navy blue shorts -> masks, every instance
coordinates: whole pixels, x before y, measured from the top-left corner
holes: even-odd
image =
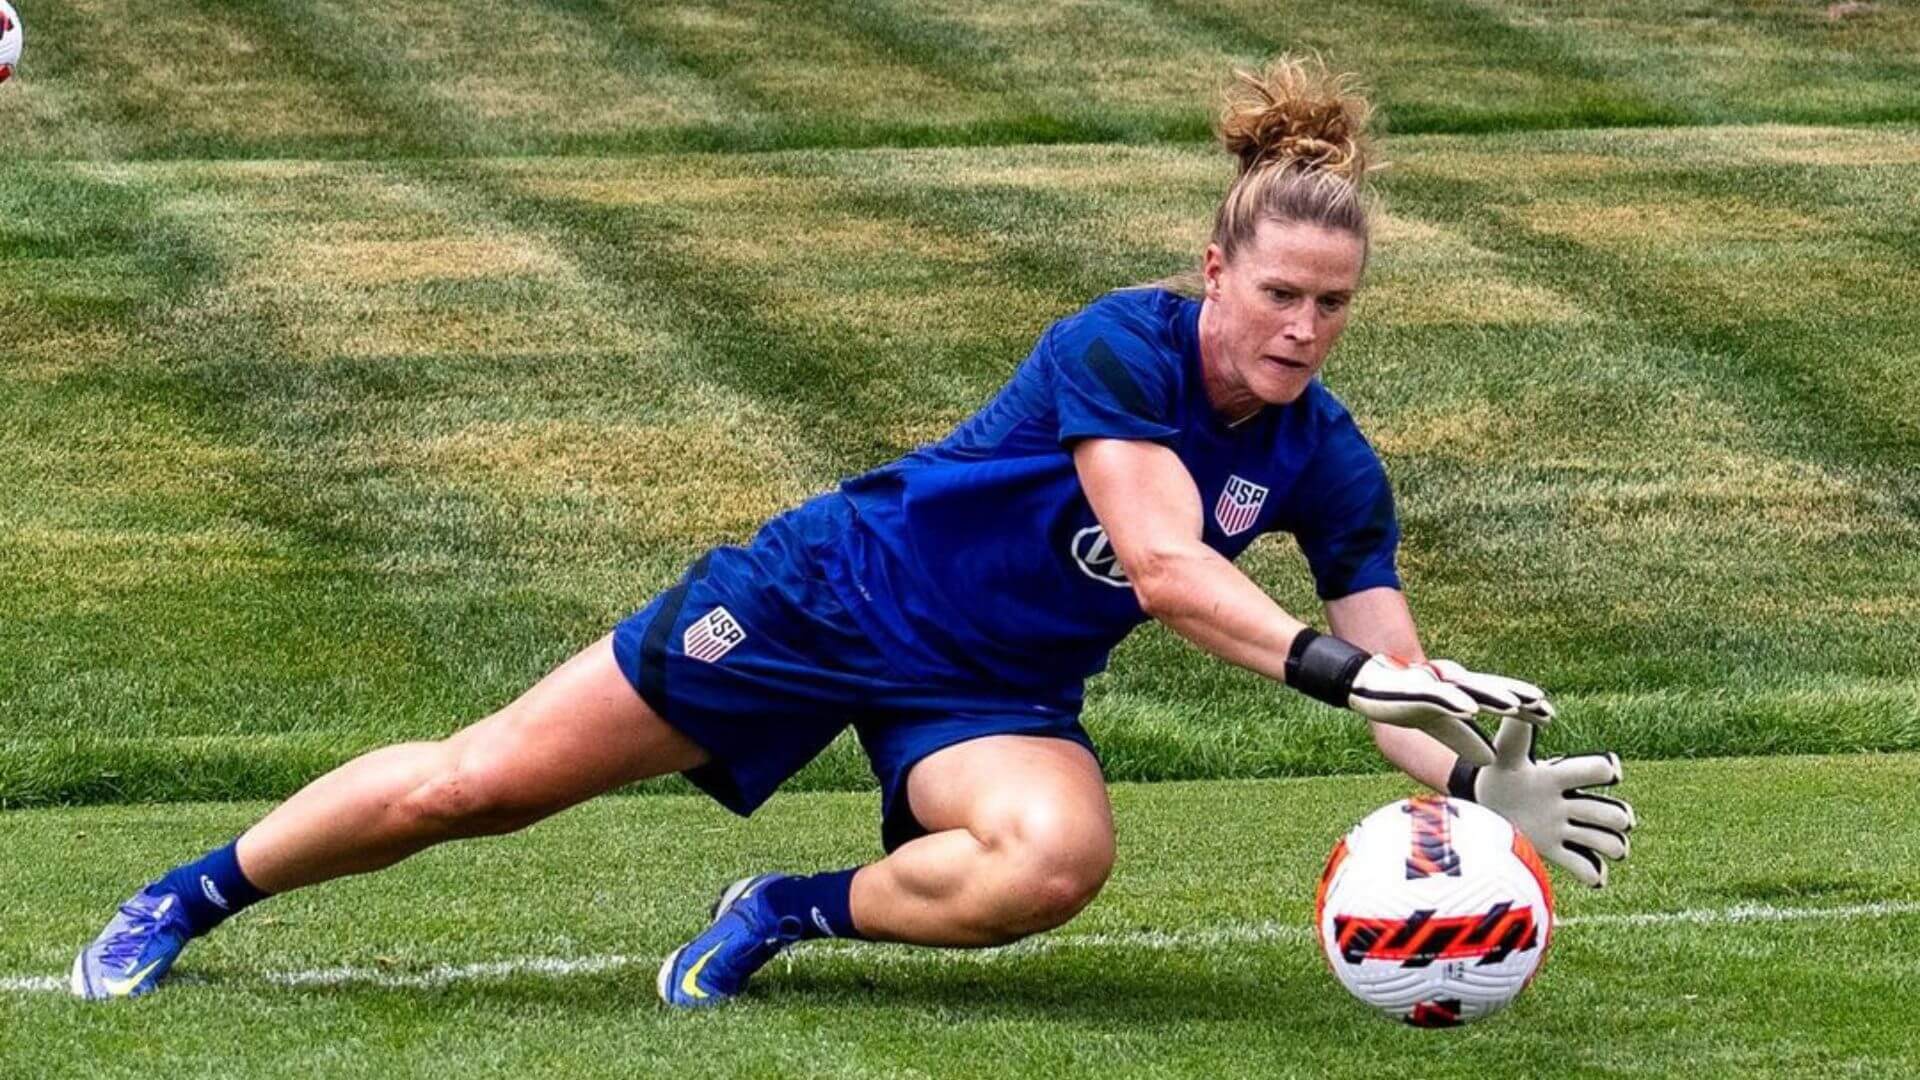
[[[1019,734],[1061,737],[1094,749],[1078,718],[1078,708],[976,683],[915,673],[877,647],[857,626],[833,581],[845,532],[854,525],[852,506],[834,491],[774,518],[744,547],[718,547],[700,558],[679,582],[615,628],[612,649],[623,672],[655,713],[711,754],[711,761],[685,775],[734,813],[749,814],[850,724],[854,726],[882,789],[882,844],[888,852],[925,832],[908,805],[905,780],[914,764],[940,749],[986,735]]]

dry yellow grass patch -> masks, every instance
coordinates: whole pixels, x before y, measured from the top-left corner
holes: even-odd
[[[1744,241],[1772,241],[1801,243],[1825,230],[1818,219],[1785,207],[1766,205],[1730,197],[1713,198],[1667,195],[1659,203],[1598,204],[1588,200],[1552,200],[1535,202],[1515,212],[1530,227],[1582,243],[1618,250],[1670,249],[1675,247]]]
[[[1416,279],[1403,278],[1381,282],[1363,291],[1355,307],[1356,316],[1389,324],[1410,325],[1538,325],[1573,322],[1589,317],[1579,305],[1549,288],[1471,272],[1443,276],[1425,273]]]
[[[1047,192],[1165,194],[1168,189],[1189,189],[1223,196],[1234,175],[1231,159],[1217,150],[1199,151],[1181,148],[1108,146],[1104,147],[1030,148],[1007,154],[949,149],[890,152],[876,162],[887,175],[924,184],[930,180],[961,187],[1026,188]],[[1197,205],[1200,214],[1211,213],[1212,204]]]
[[[1530,190],[1560,182],[1603,176],[1626,169],[1657,167],[1662,160],[1655,155],[1639,155],[1624,147],[1618,152],[1578,150],[1541,150],[1535,147],[1502,139],[1475,140],[1457,136],[1411,137],[1395,141],[1393,173],[1415,177],[1428,174],[1452,180],[1485,184],[1498,190]]]
[[[288,568],[293,560],[276,549],[273,535],[258,526],[236,523],[213,528],[164,531],[59,526],[33,523],[0,530],[0,558],[17,558],[25,579],[34,583],[36,597],[57,601],[62,616],[110,611],[114,596],[130,591],[233,578],[259,578]]]
[[[420,441],[381,441],[365,450],[376,461],[420,473],[427,481],[480,489],[505,503],[567,495],[594,498],[609,507],[610,524],[628,534],[656,541],[704,541],[745,535],[769,516],[813,493],[803,476],[801,442],[784,419],[709,387],[686,392],[672,419],[607,425],[556,419],[484,423]]]
[[[1752,129],[1752,136],[1742,144],[1746,155],[1759,162],[1829,166],[1912,165],[1920,162],[1920,133],[1912,130],[1884,130],[1841,128],[1770,126]]]
[[[750,207],[794,181],[762,175],[721,176],[679,168],[661,169],[655,161],[634,159],[618,172],[608,172],[597,163],[584,176],[567,164],[549,165],[545,163],[501,166],[504,172],[518,175],[517,186],[530,195],[611,207],[700,205]]]
[[[1502,257],[1473,243],[1459,230],[1404,216],[1388,214],[1376,223],[1373,254],[1367,282],[1355,306],[1356,318],[1392,324],[1425,325],[1487,324],[1534,325],[1579,321],[1589,316],[1575,301],[1543,285],[1519,281],[1501,271]]]
[[[249,475],[257,475],[264,467],[264,458],[252,449],[201,444],[177,435],[144,432],[127,444],[73,451],[78,460],[54,460],[57,456],[34,446],[9,448],[0,443],[29,473],[40,472],[43,483],[65,489],[83,505],[90,500],[138,500],[176,498],[190,502],[241,490]]]
[[[628,87],[576,84],[555,87],[551,79],[536,74],[504,78],[497,72],[469,73],[437,83],[436,93],[452,106],[465,111],[483,123],[509,125],[530,136],[619,134],[640,129],[687,125],[725,117],[725,106],[693,81]],[[605,66],[595,72],[605,75]]]
[[[30,383],[52,382],[89,369],[122,361],[127,355],[128,343],[123,330],[118,327],[97,327],[78,330],[36,330],[23,340],[10,343],[0,354],[0,365],[8,378]]]
[[[782,102],[794,112],[874,120],[889,115],[935,120],[943,113],[971,113],[975,98],[908,63],[896,62],[886,52],[832,26],[810,23],[805,16],[780,3],[729,0],[697,9],[687,5],[634,5],[625,20],[644,38],[674,42],[679,48],[710,57],[725,58],[731,80],[754,87],[757,94]]]
[[[770,317],[800,334],[871,336],[888,347],[897,348],[899,342],[977,340],[990,331],[996,337],[1006,329],[1029,331],[1022,339],[1028,342],[1006,357],[1009,372],[1049,322],[1071,313],[1073,308],[1062,309],[1056,299],[1012,285],[946,282],[911,291],[886,286],[855,289],[837,288],[791,276],[771,284],[766,291]]]
[[[298,135],[336,136],[366,134],[368,126],[330,87],[268,58],[268,46],[239,23],[224,20],[198,6],[128,0],[72,0],[69,7],[84,20],[86,49],[100,58],[95,77],[112,80],[115,95],[154,112],[177,132],[252,138]],[[164,45],[156,45],[156,27],[164,27]]]
[[[1390,411],[1369,421],[1366,432],[1385,458],[1421,456],[1486,468],[1519,466],[1562,470],[1585,479],[1567,481],[1557,490],[1566,497],[1569,524],[1625,542],[1643,542],[1655,534],[1681,542],[1691,535],[1742,536],[1797,542],[1830,539],[1881,528],[1899,517],[1872,488],[1830,469],[1774,454],[1742,419],[1706,389],[1680,386],[1655,395],[1624,385],[1619,392],[1639,412],[1631,426],[1584,427],[1565,418],[1580,406],[1555,399],[1562,392],[1551,388],[1497,400],[1463,400]]]
[[[673,345],[665,331],[631,324],[584,292],[554,306],[529,309],[437,305],[403,292],[369,294],[339,289],[312,288],[291,296],[257,292],[230,298],[244,307],[295,308],[297,315],[286,328],[299,353],[316,360],[328,357],[419,357],[472,353],[561,354],[616,351],[633,353],[638,358]]]
[[[578,280],[571,266],[555,251],[527,237],[509,235],[492,239],[441,237],[411,240],[336,239],[334,230],[321,230],[321,236],[306,236],[289,243],[276,244],[243,272],[243,281],[271,280],[288,284],[359,285],[392,285],[438,280],[471,280],[525,276],[568,282]]]
[[[840,263],[847,260],[907,260],[918,263],[935,262],[951,266],[980,262],[990,255],[985,244],[900,220],[858,216],[815,209],[801,214],[745,215],[737,219],[708,221],[709,227],[680,234],[677,245],[688,254],[743,266],[794,267]]]
[[[1381,248],[1406,249],[1429,249],[1459,245],[1471,246],[1459,232],[1424,220],[1396,213],[1388,212],[1377,215],[1372,224],[1376,258]]]

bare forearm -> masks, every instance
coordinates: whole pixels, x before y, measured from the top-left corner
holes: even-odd
[[[1284,683],[1288,652],[1305,623],[1285,611],[1231,563],[1208,548],[1168,558],[1150,570],[1139,596],[1147,612],[1185,639],[1216,656]]]
[[[1445,792],[1449,775],[1458,756],[1435,739],[1417,730],[1373,723],[1369,726],[1376,745],[1387,760],[1414,779],[1436,791]]]
[[[1404,597],[1398,590],[1377,589],[1328,603],[1327,610],[1330,628],[1337,635],[1362,648],[1416,664],[1427,659]],[[1444,792],[1456,755],[1437,740],[1417,730],[1372,722],[1370,731],[1383,757],[1405,773],[1434,790]]]

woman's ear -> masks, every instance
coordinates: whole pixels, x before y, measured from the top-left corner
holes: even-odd
[[[1218,244],[1210,243],[1204,253],[1202,273],[1206,299],[1217,301],[1221,298],[1221,277],[1226,266],[1223,254]]]

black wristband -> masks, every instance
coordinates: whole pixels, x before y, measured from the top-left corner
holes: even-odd
[[[1286,683],[1304,694],[1339,708],[1347,708],[1354,680],[1360,670],[1371,658],[1371,654],[1337,637],[1322,634],[1306,627],[1294,638],[1286,663]]]
[[[1447,783],[1447,791],[1449,796],[1471,802],[1475,802],[1474,785],[1481,767],[1457,760],[1450,771]]]

